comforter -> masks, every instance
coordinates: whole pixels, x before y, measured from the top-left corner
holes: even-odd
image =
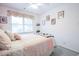
[[[22,40],[21,38],[21,40],[17,40],[12,42],[11,47],[9,50],[0,50],[0,55],[3,56],[46,56],[50,55],[53,51],[54,47],[53,43],[54,43],[52,39],[51,38],[47,38],[37,35],[31,34],[27,34],[25,35],[21,35]]]

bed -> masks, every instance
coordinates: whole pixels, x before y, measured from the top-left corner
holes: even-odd
[[[23,34],[25,35],[21,35],[21,40],[17,40],[12,42],[11,47],[9,50],[0,50],[0,55],[3,56],[48,56],[49,55],[53,52],[54,48],[53,42],[54,44],[53,39],[44,37],[38,35],[32,34]]]

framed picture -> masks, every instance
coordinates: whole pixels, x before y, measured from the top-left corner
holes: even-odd
[[[47,15],[46,18],[47,21],[51,20],[50,19],[50,15]]]
[[[0,23],[5,24],[7,24],[7,17],[5,16],[0,16]]]
[[[59,11],[58,14],[58,19],[60,19],[64,18],[64,11]]]
[[[52,18],[51,21],[51,25],[55,25],[56,23],[56,18]]]

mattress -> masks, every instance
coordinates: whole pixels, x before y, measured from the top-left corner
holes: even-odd
[[[12,42],[11,47],[9,50],[2,50],[0,51],[0,55],[5,56],[46,56],[51,54],[54,48],[52,39],[50,38],[46,38],[38,35],[30,34],[24,34],[26,35],[21,35],[21,40],[17,40]]]

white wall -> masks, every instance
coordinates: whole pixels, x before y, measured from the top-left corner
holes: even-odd
[[[79,52],[79,4],[62,4],[62,5],[52,9],[53,10],[49,11],[41,16],[41,28],[40,26],[41,31],[47,33],[51,34],[55,36],[55,39],[57,44],[72,50]],[[50,21],[46,21],[46,24],[44,25],[42,25],[42,20],[45,20],[46,15],[51,15],[51,19],[52,18],[56,17],[56,25],[52,25],[51,26]],[[60,11],[61,11],[64,10],[64,18],[62,19],[58,19],[57,16],[57,12]]]
[[[36,27],[37,19],[38,16],[31,13],[25,12],[18,10],[17,10],[3,6],[0,6],[0,16],[7,16],[7,10],[11,10],[16,11],[23,13],[25,13],[29,15],[33,15],[35,18],[33,19],[33,23],[34,33],[36,31]],[[8,24],[0,24],[0,28],[3,28],[1,29],[12,31],[11,22],[11,20],[9,16],[8,18]]]
[[[0,6],[0,16],[7,16],[7,8]],[[10,20],[8,20],[8,24],[1,24],[0,22],[0,28],[3,29],[8,30],[9,29],[10,31],[9,24]]]

